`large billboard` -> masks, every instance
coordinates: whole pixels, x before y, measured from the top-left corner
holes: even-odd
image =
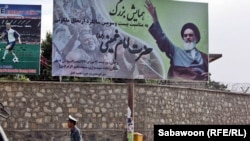
[[[41,5],[27,5],[5,4],[0,4],[0,34],[2,38],[0,40],[0,74],[20,74],[35,75],[40,74],[40,51],[41,17]]]
[[[53,25],[52,76],[67,76],[90,77],[141,79],[164,79],[195,80],[204,81],[208,80],[208,3],[201,3],[174,1],[144,0],[137,1],[131,0],[85,0],[63,1],[54,0]]]

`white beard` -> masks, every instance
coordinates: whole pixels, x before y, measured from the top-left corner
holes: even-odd
[[[184,50],[191,50],[195,48],[196,47],[196,43],[194,42],[184,42]]]

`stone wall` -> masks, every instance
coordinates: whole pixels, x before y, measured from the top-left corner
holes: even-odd
[[[85,141],[124,141],[126,138],[126,117],[128,97],[128,84],[83,83],[49,82],[0,82],[0,89],[1,94],[0,102],[4,104],[11,114],[8,119],[0,118],[0,122],[6,133],[10,141],[69,141],[69,131],[66,120],[69,114],[80,120],[77,125],[82,131]],[[134,89],[134,113],[135,131],[143,134],[144,141],[153,141],[153,128],[154,124],[250,124],[250,95],[246,95],[237,93],[210,91],[203,89],[180,87],[153,85],[139,84],[135,84]]]

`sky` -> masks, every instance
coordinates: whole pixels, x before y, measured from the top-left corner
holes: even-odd
[[[250,10],[250,0],[180,0],[178,1],[197,2],[203,2],[208,3],[209,15],[209,54],[222,54],[222,57],[215,61],[209,64],[209,71],[211,74],[211,78],[213,81],[225,83],[250,83],[250,59],[248,59],[250,52],[250,20],[249,16]],[[17,0],[13,1],[7,0],[1,0],[0,4],[29,4],[42,5],[42,17],[41,34],[41,38],[44,39],[47,32],[52,32],[53,4],[53,0]]]

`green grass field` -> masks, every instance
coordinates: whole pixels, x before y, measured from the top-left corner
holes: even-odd
[[[15,63],[13,61],[13,55],[10,53],[7,54],[5,59],[4,61],[0,61],[0,74],[33,74],[35,75],[40,73],[40,44],[16,44],[14,48],[14,51],[16,55],[18,58],[19,62]],[[1,60],[4,54],[6,44],[1,43],[0,46],[1,51],[0,52],[0,58]]]

